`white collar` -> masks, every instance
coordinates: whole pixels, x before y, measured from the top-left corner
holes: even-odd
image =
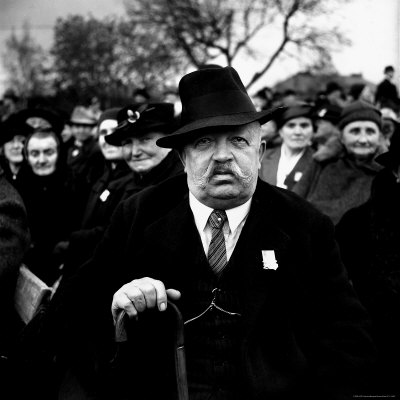
[[[200,231],[204,231],[210,215],[213,209],[207,206],[202,203],[189,191],[189,203],[194,216],[196,225]],[[227,215],[230,231],[234,232],[247,215],[250,209],[251,203],[252,198],[251,198],[243,204],[237,207],[225,210]]]

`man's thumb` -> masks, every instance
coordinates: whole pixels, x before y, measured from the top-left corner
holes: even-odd
[[[168,289],[166,290],[167,296],[170,300],[179,300],[181,296],[181,294],[178,290],[172,289]]]

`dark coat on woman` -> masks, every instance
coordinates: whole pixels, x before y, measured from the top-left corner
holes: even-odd
[[[220,280],[210,271],[189,204],[186,175],[180,175],[144,190],[120,204],[92,260],[81,268],[78,274],[61,286],[54,299],[48,316],[52,328],[49,340],[60,339],[55,345],[64,354],[82,384],[91,389],[94,398],[119,398],[122,392],[128,398],[170,398],[164,379],[164,372],[171,372],[165,363],[171,344],[165,344],[166,330],[161,326],[155,335],[146,330],[146,334],[137,341],[133,340],[134,353],[127,355],[128,364],[118,371],[116,382],[111,379],[113,372],[108,366],[113,353],[113,324],[110,309],[113,294],[124,284],[146,275],[163,281],[166,287],[181,290],[182,297],[178,304],[185,320],[202,312],[198,290],[198,281],[208,280],[221,289],[237,293],[241,311],[243,331],[238,332],[241,344],[236,350],[240,354],[242,373],[238,383],[244,388],[247,399],[298,399],[303,392],[309,400],[313,391],[318,399],[344,399],[344,392],[359,393],[358,380],[375,355],[368,332],[368,317],[350,285],[335,242],[332,222],[289,191],[273,187],[259,180],[248,217],[236,247]],[[276,270],[263,266],[262,250],[274,251],[278,266]],[[216,330],[215,340],[221,344],[224,339]],[[190,348],[191,337],[188,333],[185,340]],[[189,370],[191,357],[190,351],[187,355]]]
[[[31,270],[49,285],[53,284],[60,274],[59,268],[63,261],[54,250],[57,243],[67,240],[71,232],[76,225],[80,213],[72,177],[66,169],[60,167],[52,174],[48,176],[37,176],[30,169],[25,171],[20,184],[20,193],[26,207],[32,240],[31,247],[25,256],[24,261]]]
[[[300,182],[294,187],[293,191],[311,203],[320,211],[331,218],[332,222],[336,224],[346,211],[363,203],[368,199],[370,193],[371,185],[373,179],[382,167],[372,160],[365,162],[357,161],[345,153],[341,157],[320,161],[314,160],[304,174]]]
[[[276,186],[277,182],[277,173],[279,162],[281,155],[281,146],[267,149],[262,160],[261,167],[259,174],[260,178],[266,182]],[[287,176],[284,182],[288,190],[292,190],[295,185],[299,182],[303,175],[305,171],[308,167],[312,161],[313,150],[308,146],[292,170]]]
[[[91,257],[96,247],[101,240],[105,230],[109,223],[112,215],[119,203],[125,199],[149,186],[157,184],[170,177],[177,175],[183,171],[183,166],[181,161],[175,151],[171,151],[162,162],[146,174],[142,176],[132,172],[124,162],[119,166],[117,170],[112,171],[108,168],[100,179],[94,184],[90,193],[81,224],[80,229],[75,231],[71,234],[69,248],[65,265],[64,274],[70,275],[74,273],[78,267]]]
[[[373,324],[373,333],[379,352],[379,362],[375,377],[375,383],[379,394],[400,394],[400,384],[399,380],[400,372],[399,362],[400,358],[400,211],[400,183],[396,182],[396,178],[390,169],[383,169],[373,181],[371,195],[367,202],[356,208],[349,210],[343,217],[337,226],[337,237],[341,251],[343,260],[348,270],[350,278],[363,303],[370,313]]]

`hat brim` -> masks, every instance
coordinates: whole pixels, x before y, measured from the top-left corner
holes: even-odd
[[[178,148],[190,141],[192,136],[200,130],[207,128],[226,126],[239,126],[258,121],[262,125],[271,120],[278,118],[288,107],[278,107],[270,110],[232,114],[230,115],[215,116],[197,120],[183,126],[168,136],[158,139],[156,143],[159,147],[168,148]]]
[[[49,123],[56,134],[60,134],[64,127],[64,121],[62,117],[54,112],[46,109],[38,108],[28,108],[17,112],[18,118],[21,120],[26,122],[30,118],[41,118],[45,120]]]
[[[138,137],[145,134],[152,132],[161,132],[167,134],[174,128],[175,124],[171,122],[167,124],[164,123],[160,124],[153,124],[144,126],[140,126],[133,124],[124,129],[117,129],[113,132],[105,136],[105,141],[109,144],[115,146],[122,146],[123,142],[129,138]]]

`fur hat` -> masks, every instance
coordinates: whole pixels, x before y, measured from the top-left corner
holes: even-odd
[[[361,100],[357,100],[344,107],[341,113],[338,126],[341,130],[347,125],[352,122],[357,121],[370,121],[375,122],[379,129],[382,129],[382,116],[380,110],[371,104]]]

